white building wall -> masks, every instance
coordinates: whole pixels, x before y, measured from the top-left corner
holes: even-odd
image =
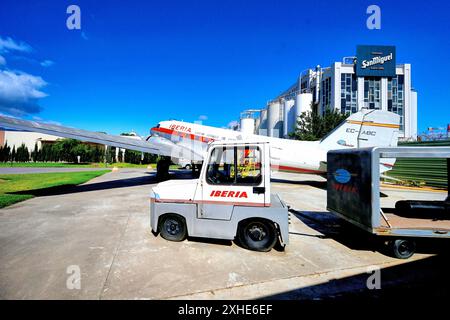
[[[409,137],[414,140],[417,140],[417,133],[418,135],[417,128],[417,107],[418,103],[417,98],[417,92],[414,90],[411,91],[410,102],[410,119],[409,123],[410,125],[410,133]]]
[[[361,110],[364,106],[364,77],[358,77],[357,80],[357,104],[358,110]]]
[[[340,109],[341,87],[341,69],[342,63],[340,62],[335,62],[332,67],[331,92],[331,107],[335,109]]]
[[[411,127],[412,126],[411,121],[411,112],[410,108],[411,106],[410,102],[411,90],[411,65],[409,64],[405,64],[403,65],[404,73],[404,131],[403,138],[409,139],[407,138],[411,137]]]
[[[381,81],[381,93],[380,91],[381,99],[381,110],[387,111],[388,109],[388,79],[386,78],[382,78]]]
[[[38,148],[41,149],[42,145],[40,140],[49,141],[55,141],[62,138],[52,135],[32,132],[18,131],[5,131],[4,142],[8,144],[12,149],[14,145],[16,149],[23,144],[27,147],[30,152],[34,150],[35,144],[36,143],[38,144]]]

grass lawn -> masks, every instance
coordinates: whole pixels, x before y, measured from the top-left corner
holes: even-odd
[[[151,168],[156,169],[156,163],[148,164],[142,164],[120,163],[105,164],[103,163],[89,163],[75,164],[71,163],[49,162],[37,162],[13,163],[9,162],[5,163],[0,161],[0,168],[5,167],[50,167],[73,168],[111,168],[115,167],[120,168],[146,168],[150,166]],[[180,168],[178,165],[171,165],[170,168],[172,170]]]
[[[110,168],[116,167],[119,168],[146,168],[150,167],[154,169],[156,169],[157,165],[156,163],[146,164],[141,164],[121,163],[111,163],[113,164],[109,164],[105,167]],[[89,165],[96,167],[104,167],[106,166],[102,163],[94,163]],[[175,170],[181,168],[177,165],[170,165],[170,170]]]
[[[146,168],[150,166],[153,168],[156,168],[156,164],[140,164],[122,163],[111,163],[113,164],[108,164],[107,167],[111,167],[111,168],[115,167],[120,168]],[[104,168],[104,164],[101,164],[101,163],[97,165],[103,165]]]
[[[88,168],[95,167],[93,168],[100,167],[105,167],[104,163],[100,164],[97,163],[93,164],[90,163],[80,164],[65,163],[59,162],[18,162],[20,163],[13,162],[15,163],[7,162],[0,162],[0,168],[5,167],[52,167],[73,168]]]
[[[60,186],[71,186],[80,184],[111,171],[105,170],[99,171],[79,172],[57,173],[20,174],[6,174],[0,175],[0,208],[2,208],[18,202],[26,200],[35,197],[34,193],[38,190],[43,191],[44,189],[53,188]]]

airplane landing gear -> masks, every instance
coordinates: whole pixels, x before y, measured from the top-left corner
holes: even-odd
[[[171,164],[170,158],[163,157],[165,158],[161,158],[157,163],[157,170],[156,177],[158,181],[163,181],[169,179],[169,172],[170,162]]]

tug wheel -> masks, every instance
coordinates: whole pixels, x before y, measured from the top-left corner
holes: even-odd
[[[242,246],[250,250],[264,252],[270,251],[275,245],[277,241],[277,231],[275,225],[271,221],[263,220],[248,220],[240,223],[238,230],[238,239]]]
[[[167,240],[172,241],[182,241],[186,238],[187,234],[187,229],[185,219],[179,215],[175,214],[166,214],[160,218],[159,230],[162,237]]]
[[[394,257],[401,259],[407,259],[411,257],[415,252],[416,246],[415,242],[413,240],[403,239],[397,239],[395,240],[391,240],[389,243],[390,250]]]

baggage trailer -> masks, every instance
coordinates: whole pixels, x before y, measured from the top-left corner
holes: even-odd
[[[329,151],[327,155],[327,209],[339,217],[377,236],[385,237],[390,253],[398,258],[405,259],[411,257],[415,251],[415,241],[419,238],[450,238],[450,191],[444,195],[442,201],[433,201],[421,199],[410,199],[411,193],[408,193],[408,200],[397,201],[394,205],[386,206],[380,198],[380,163],[399,158],[447,158],[447,179],[450,179],[450,147],[393,147],[389,148],[373,147],[371,148],[337,150]]]
[[[222,141],[211,143],[208,147],[206,158],[198,179],[186,180],[172,180],[160,183],[152,189],[151,195],[150,216],[151,228],[155,233],[159,232],[164,239],[174,241],[182,241],[188,236],[232,240],[236,238],[247,249],[258,251],[270,251],[277,242],[283,247],[288,244],[289,239],[288,232],[289,219],[288,206],[276,195],[270,193],[270,167],[269,142]]]

